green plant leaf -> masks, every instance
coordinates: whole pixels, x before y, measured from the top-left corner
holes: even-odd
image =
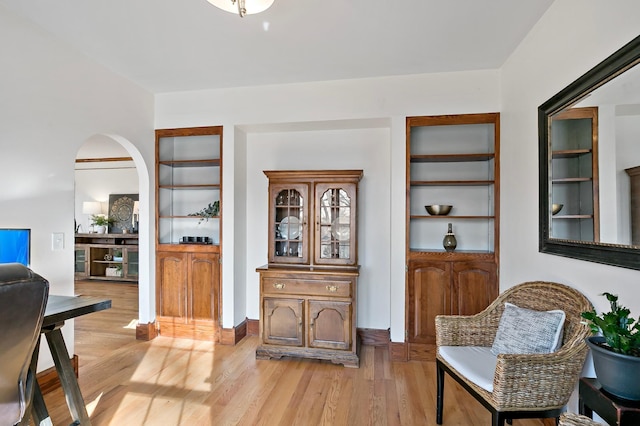
[[[598,315],[595,310],[582,312],[581,317],[585,319],[593,334],[601,334],[605,339],[608,346],[614,351],[624,354],[637,356],[640,352],[640,322],[630,317],[630,310],[618,304],[618,296],[606,292],[601,295],[606,297],[610,304],[610,311],[602,314]]]

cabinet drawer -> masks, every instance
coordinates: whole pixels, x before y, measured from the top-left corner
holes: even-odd
[[[313,280],[296,280],[276,278],[263,278],[262,285],[262,292],[265,294],[285,294],[306,295],[323,296],[346,297],[351,297],[351,282],[347,281]]]

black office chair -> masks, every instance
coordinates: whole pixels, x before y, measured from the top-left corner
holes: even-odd
[[[0,425],[26,424],[29,417],[29,410],[33,394],[35,377],[30,368],[33,352],[39,338],[48,297],[49,282],[20,263],[0,264]]]

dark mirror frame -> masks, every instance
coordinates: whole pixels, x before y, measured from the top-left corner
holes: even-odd
[[[549,117],[554,114],[578,102],[594,90],[640,62],[640,36],[638,36],[544,103],[538,109],[539,161],[539,252],[546,253],[632,269],[640,270],[640,247],[634,246],[566,240],[550,238],[550,219],[549,190],[550,170]]]

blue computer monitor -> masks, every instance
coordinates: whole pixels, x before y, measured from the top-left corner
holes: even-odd
[[[29,267],[30,261],[30,229],[16,229],[0,228],[0,263],[12,263],[17,262]]]

